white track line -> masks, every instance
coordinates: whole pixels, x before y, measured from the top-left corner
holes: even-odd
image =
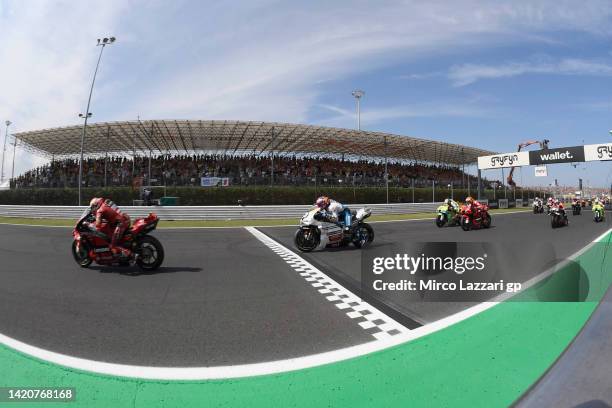
[[[299,224],[268,225],[238,226],[205,226],[183,227],[174,227],[170,226],[166,227],[159,227],[160,230],[205,229],[240,229],[248,227],[259,228],[293,227],[297,227]],[[367,221],[371,224],[376,223],[404,222],[425,221],[431,221],[435,219],[434,217],[428,217],[426,218],[402,219],[394,220]],[[0,225],[2,225],[32,227],[67,228],[73,228],[73,226],[57,226],[33,224],[24,224],[0,222]],[[527,210],[523,210],[521,211],[517,211],[498,213],[492,213],[497,216],[502,215],[522,213],[531,213]]]
[[[348,317],[378,340],[395,336],[408,331],[408,329],[373,306],[363,300],[295,253],[253,227],[245,227],[251,234],[278,255],[324,297],[327,301],[331,302],[339,309],[345,312]]]
[[[328,352],[295,358],[262,363],[228,366],[206,367],[155,367],[115,364],[79,358],[57,353],[26,344],[10,337],[0,334],[0,343],[18,351],[36,358],[71,368],[103,374],[146,379],[167,380],[201,380],[234,378],[273,374],[309,368],[321,365],[333,363],[360,356],[405,343],[435,332],[460,322],[495,306],[500,302],[484,302],[447,317],[421,327],[387,338]],[[569,257],[570,260],[579,255],[611,233],[611,228],[584,248]]]

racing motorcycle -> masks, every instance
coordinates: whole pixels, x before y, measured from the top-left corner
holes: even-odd
[[[446,225],[451,226],[455,226],[459,224],[460,220],[460,215],[453,212],[449,210],[448,205],[444,204],[437,208],[437,215],[435,220],[435,224],[440,228]]]
[[[307,252],[328,247],[334,247],[345,246],[351,243],[358,248],[362,248],[371,243],[374,238],[374,232],[371,226],[363,221],[371,215],[371,211],[368,207],[360,209],[356,212],[352,211],[352,223],[349,234],[345,234],[340,226],[331,219],[327,212],[316,207],[304,214],[300,221],[300,226],[294,236],[294,244],[301,252]]]
[[[572,215],[579,215],[581,214],[581,210],[582,208],[580,203],[578,202],[574,202],[572,205]]]
[[[535,214],[544,213],[544,206],[542,202],[534,201],[533,206],[533,213]]]
[[[569,225],[568,219],[564,209],[560,207],[556,206],[552,206],[550,210],[551,224],[552,228],[556,228]]]
[[[136,219],[132,226],[127,229],[117,244],[131,251],[131,255],[128,259],[112,253],[110,246],[113,227],[105,223],[99,232],[95,226],[95,218],[90,210],[86,209],[79,219],[74,228],[73,233],[72,253],[75,261],[83,268],[89,267],[94,261],[100,265],[113,265],[128,266],[136,263],[142,270],[153,271],[160,267],[164,258],[164,250],[162,244],[154,237],[148,234],[156,228],[159,220],[156,214],[151,213],[145,218]]]
[[[603,206],[593,207],[593,218],[596,223],[603,222],[604,220],[604,208]]]
[[[491,217],[488,211],[489,207],[483,204],[479,213],[475,213],[469,205],[462,205],[461,210],[461,226],[464,231],[468,231],[472,229],[489,228],[491,225]]]

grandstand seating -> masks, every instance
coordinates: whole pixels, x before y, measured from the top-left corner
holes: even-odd
[[[136,157],[134,162],[130,157],[102,157],[86,159],[83,164],[83,187],[118,186],[130,186],[136,181],[142,184],[176,186],[199,185],[201,177],[226,177],[230,179],[230,185],[263,185],[271,183],[271,161],[269,157],[256,156],[192,155],[165,155],[151,158],[151,181],[147,180],[149,169],[149,157]],[[327,158],[282,156],[274,158],[274,185],[310,185],[315,183],[328,185],[367,186],[384,186],[384,163],[362,160],[355,161]],[[458,167],[422,164],[393,162],[388,164],[389,184],[393,186],[411,187],[424,187],[431,186],[433,180],[438,184],[452,184],[458,187],[467,185],[467,178]],[[76,187],[79,169],[78,160],[72,159],[54,160],[46,165],[31,170],[13,180],[11,184],[13,188],[53,188]],[[476,177],[470,176],[471,185],[476,186]],[[483,179],[483,184],[487,189],[491,182]]]

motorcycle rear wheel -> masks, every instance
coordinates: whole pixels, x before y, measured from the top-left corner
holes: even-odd
[[[320,237],[316,230],[310,229],[311,230],[299,228],[296,232],[294,236],[294,244],[296,248],[303,252],[310,252],[318,247],[320,241]],[[306,232],[310,232],[310,237],[306,238]]]
[[[136,263],[142,270],[151,271],[158,269],[161,265],[164,259],[164,250],[162,244],[155,237],[147,235],[141,238],[138,242],[135,251],[137,256]]]
[[[88,251],[86,244],[82,243],[81,246],[80,251],[77,251],[77,241],[73,241],[72,246],[72,254],[74,259],[79,266],[83,268],[86,268],[90,266],[93,260],[89,258]]]

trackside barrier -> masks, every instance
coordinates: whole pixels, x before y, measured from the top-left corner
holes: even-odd
[[[152,206],[147,207],[139,206],[121,206],[122,211],[128,213],[132,219],[145,216],[154,211],[162,220],[232,220],[286,218],[299,218],[312,206],[306,205],[271,205],[269,206]],[[9,217],[38,218],[65,219],[77,219],[87,207],[83,206],[36,206],[0,205],[0,216]],[[441,203],[404,203],[400,204],[348,204],[350,208],[355,210],[364,207],[372,208],[372,213],[377,215],[388,214],[401,214],[434,212]]]

